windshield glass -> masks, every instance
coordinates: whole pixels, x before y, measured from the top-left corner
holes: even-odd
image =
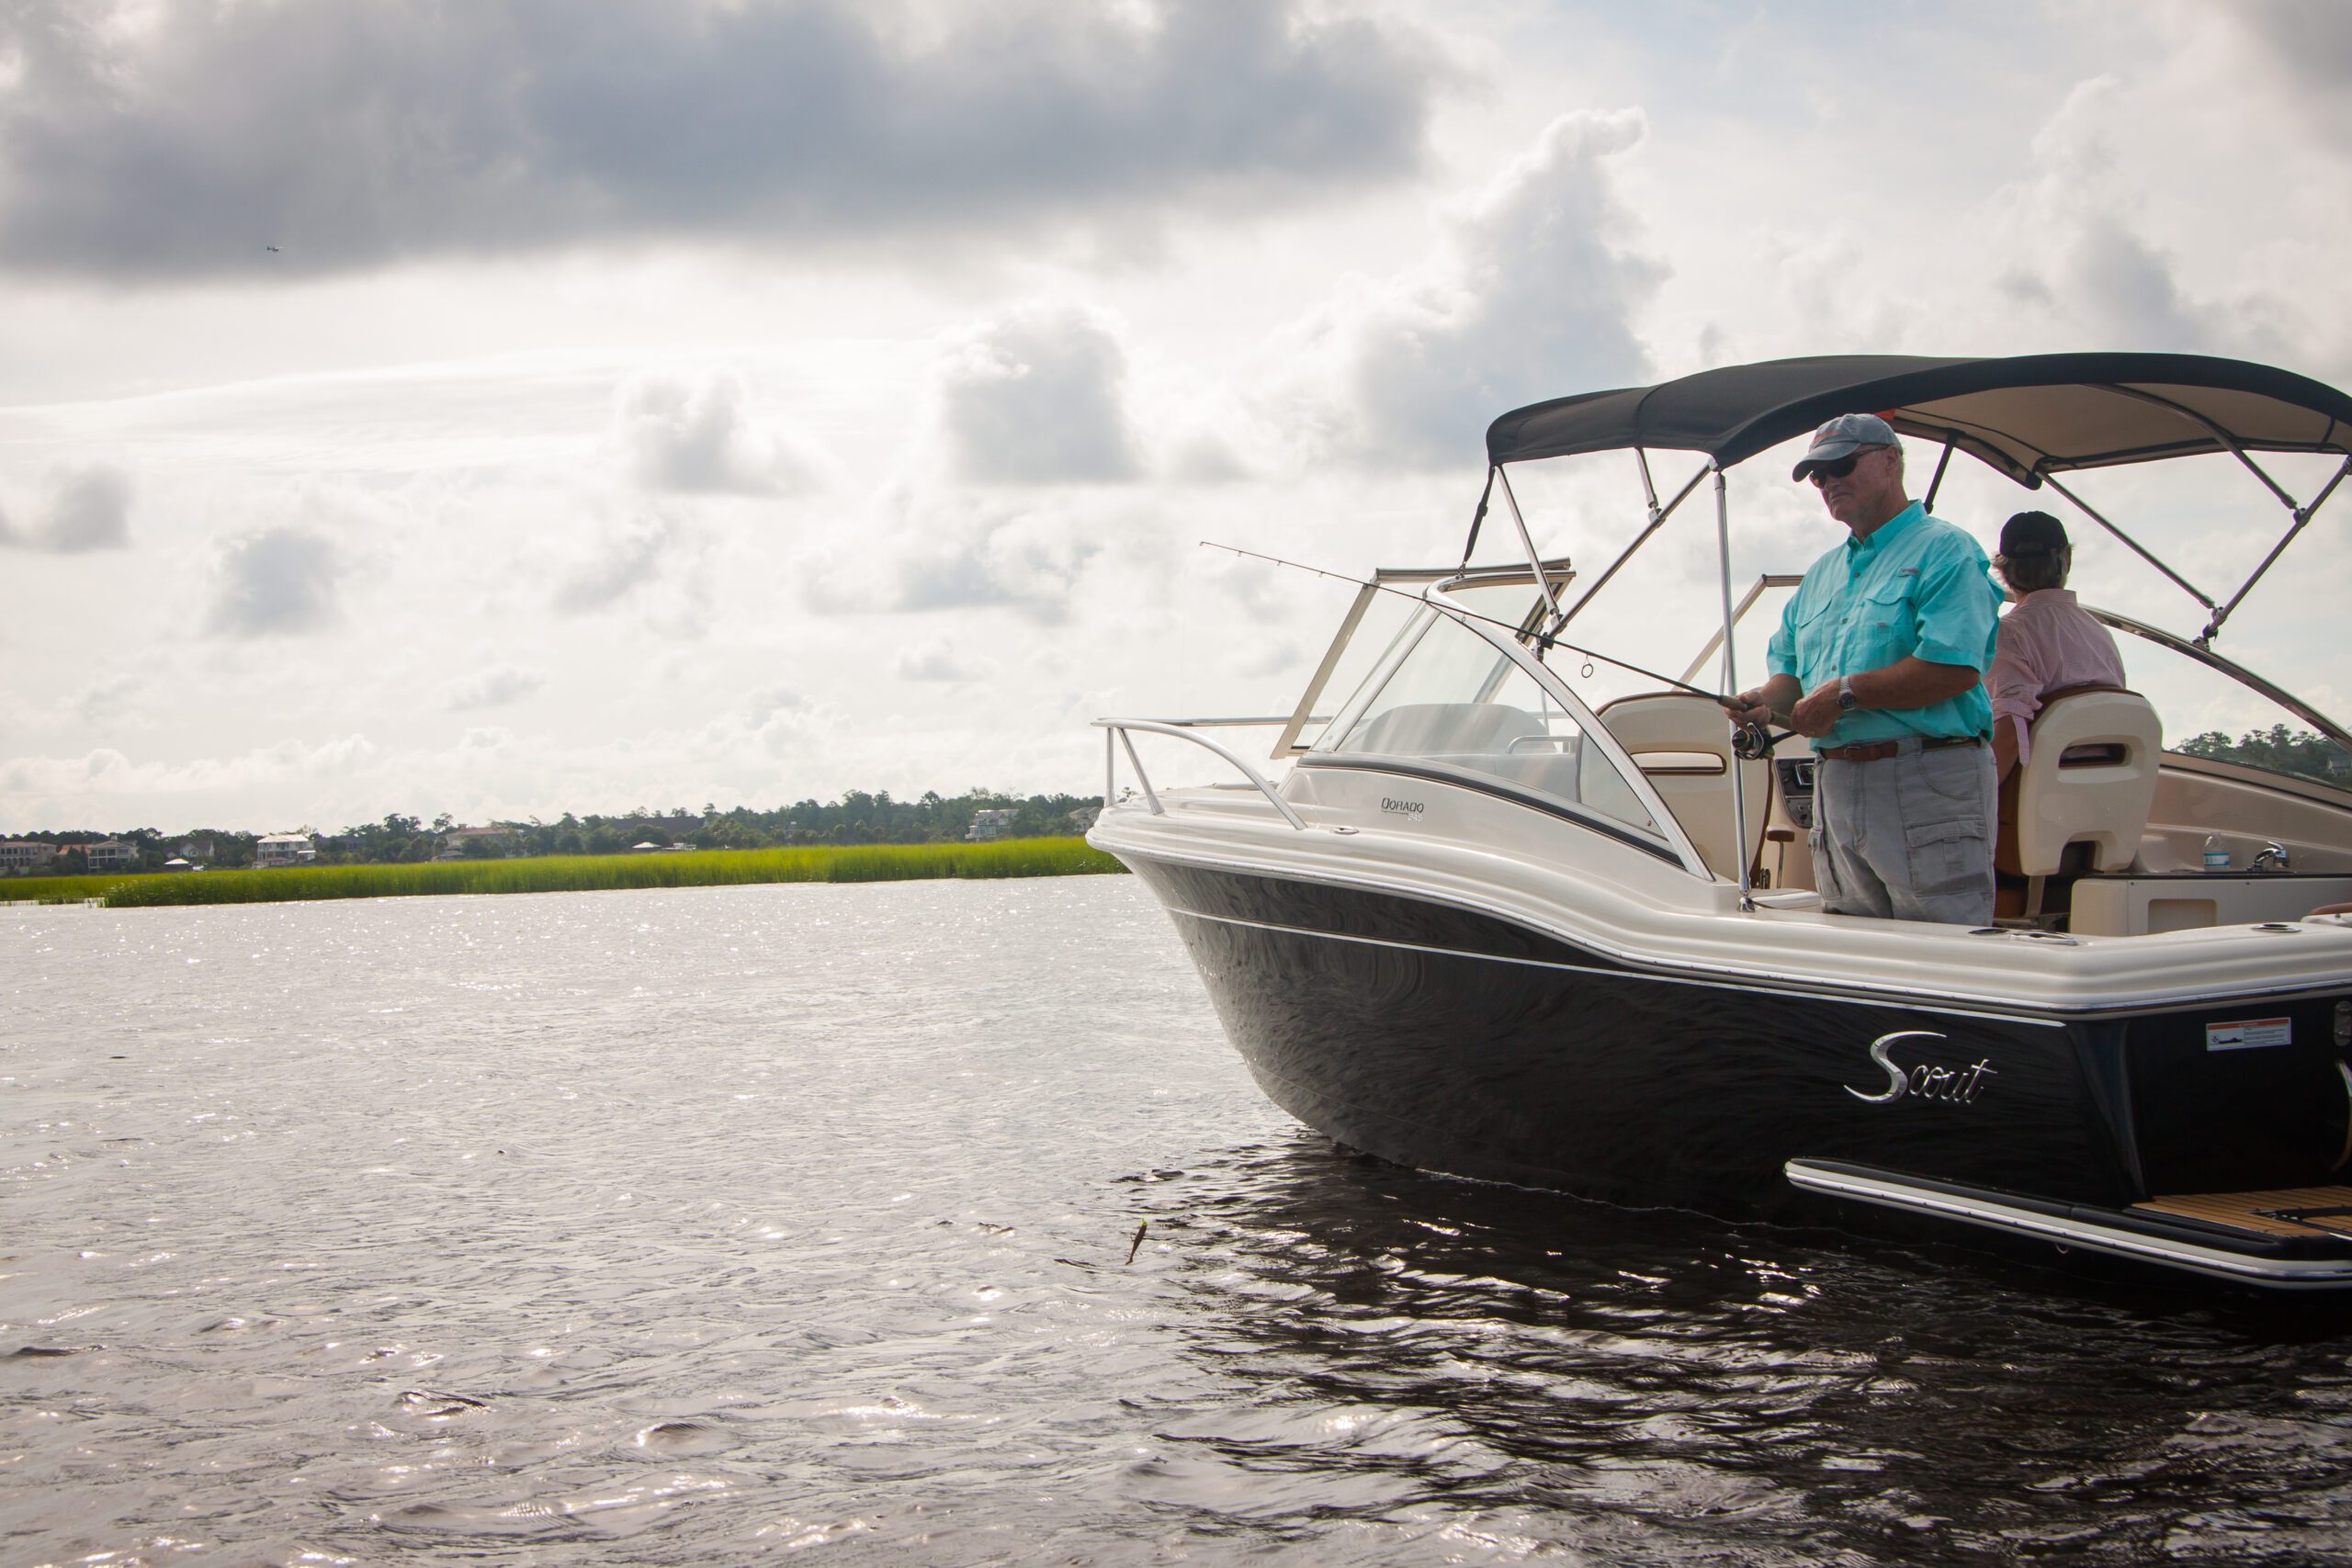
[[[1331,725],[1314,750],[1326,755],[1394,757],[1492,783],[1659,837],[1657,825],[1603,750],[1589,742],[1581,725],[1520,666],[1476,632],[1442,614],[1424,611],[1424,619],[1407,632]]]
[[[2118,629],[2115,639],[2125,668],[2127,683],[2148,698],[2164,720],[2164,745],[2167,751],[2218,760],[2352,791],[2352,751],[2314,729],[2303,717],[2231,676],[2172,648]]]
[[[1326,665],[1310,682],[1290,731],[1276,744],[1276,757],[1308,750],[1321,741],[1341,697],[1361,691],[1373,670],[1387,668],[1400,650],[1400,640],[1408,631],[1417,637],[1425,597],[1435,592],[1480,620],[1499,623],[1497,629],[1531,625],[1541,604],[1531,571],[1489,571],[1468,582],[1452,581],[1453,568],[1382,570],[1374,586],[1365,586],[1327,652]],[[1546,563],[1555,593],[1565,592],[1573,576],[1564,561]]]

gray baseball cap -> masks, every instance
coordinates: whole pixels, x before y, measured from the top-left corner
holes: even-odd
[[[1804,481],[1816,465],[1838,461],[1862,448],[1897,446],[1896,434],[1885,420],[1869,413],[1848,413],[1831,419],[1815,430],[1811,446],[1792,471],[1792,480]]]

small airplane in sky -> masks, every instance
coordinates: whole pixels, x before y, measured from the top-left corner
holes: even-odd
[[[280,250],[276,244],[268,244],[265,246],[266,251],[272,253],[277,253]]]

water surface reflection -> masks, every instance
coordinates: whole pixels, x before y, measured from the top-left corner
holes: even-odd
[[[0,959],[0,1562],[707,1563],[796,1549],[850,1563],[1295,1562],[1973,1562],[2046,1553],[2114,1562],[2349,1562],[2343,1315],[2212,1307],[1950,1255],[1616,1211],[1406,1173],[1342,1156],[1268,1106],[1228,1048],[1164,917],[1133,881],[721,889],[191,910],[6,912]]]
[[[1166,1413],[1158,1429],[1182,1445],[1166,1462],[1168,1501],[1250,1490],[1304,1522],[1341,1509],[1386,1519],[1435,1518],[1502,1547],[1564,1546],[1623,1561],[1979,1562],[2053,1551],[2116,1561],[2352,1561],[2346,1340],[2340,1308],[2159,1294],[2141,1280],[2064,1276],[1961,1250],[1908,1249],[1671,1213],[1634,1213],[1514,1190],[1441,1180],[1338,1154],[1305,1138],[1237,1155],[1148,1189],[1170,1277],[1187,1293],[1186,1348],[1225,1385],[1214,1398]]]

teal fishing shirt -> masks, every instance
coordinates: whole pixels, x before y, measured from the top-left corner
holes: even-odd
[[[1994,655],[2001,595],[1984,551],[1965,531],[1930,515],[1916,501],[1863,539],[1849,538],[1815,561],[1787,607],[1767,650],[1770,672],[1793,675],[1806,693],[1847,676],[1889,666],[1906,656],[1988,672]],[[1982,681],[1959,695],[1918,709],[1862,709],[1847,715],[1814,748],[1904,738],[1986,736],[1991,730],[1990,697]]]

